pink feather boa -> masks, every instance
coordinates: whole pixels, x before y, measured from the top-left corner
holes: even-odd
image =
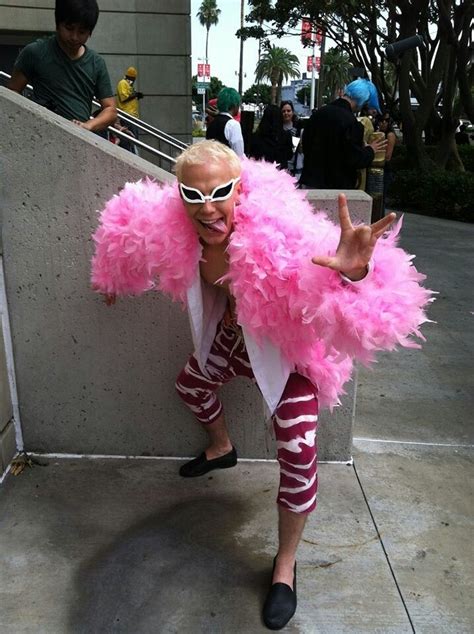
[[[367,363],[372,361],[377,350],[392,350],[397,346],[420,347],[411,337],[423,338],[419,329],[426,320],[425,307],[432,299],[432,292],[419,285],[425,278],[412,264],[413,258],[396,245],[401,221],[383,238],[379,240],[374,253],[374,270],[366,280],[356,286],[345,283],[337,273],[311,263],[311,256],[334,253],[339,239],[339,229],[321,213],[314,214],[302,190],[295,190],[293,179],[270,164],[244,160],[242,166],[242,195],[234,216],[234,229],[229,242],[229,270],[226,276],[235,299],[239,320],[258,341],[267,336],[299,370],[317,385],[322,406],[332,406],[338,403],[344,384],[350,377],[353,358]],[[176,184],[161,186],[147,180],[128,185],[108,202],[100,217],[100,225],[93,237],[97,247],[92,266],[92,284],[100,292],[122,294],[138,294],[153,288],[166,292],[174,299],[185,302],[186,292],[194,281],[201,254],[201,246],[179,196]]]

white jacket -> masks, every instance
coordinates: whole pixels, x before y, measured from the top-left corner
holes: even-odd
[[[221,289],[203,282],[198,268],[195,280],[187,292],[187,304],[196,358],[203,373],[207,375],[205,367],[216,333],[217,325],[223,317],[226,309],[227,296]],[[279,349],[272,344],[266,337],[260,346],[240,323],[248,355],[255,378],[271,414],[273,414],[280,400],[290,374],[294,368],[284,357]]]

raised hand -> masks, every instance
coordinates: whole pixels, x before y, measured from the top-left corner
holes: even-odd
[[[341,232],[340,239],[336,252],[334,256],[316,256],[311,259],[314,264],[327,267],[343,274],[353,281],[357,281],[364,278],[367,273],[367,266],[372,256],[375,245],[378,239],[388,228],[396,218],[396,214],[392,212],[380,220],[370,225],[353,226],[350,217],[345,194],[339,194],[338,201]]]

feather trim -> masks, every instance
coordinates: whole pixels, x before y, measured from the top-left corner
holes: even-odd
[[[176,185],[162,187],[148,179],[133,183],[127,183],[120,193],[108,201],[100,216],[100,225],[93,237],[96,247],[92,263],[92,286],[103,293],[126,294],[140,294],[155,287],[168,294],[175,300],[185,301],[186,291],[194,279],[201,254],[201,248],[194,228],[180,199]]]
[[[334,254],[339,241],[340,230],[321,213],[314,213],[303,191],[295,189],[293,178],[268,163],[244,159],[242,163],[242,194],[234,215],[234,230],[229,241],[229,271],[225,277],[235,298],[239,320],[257,341],[269,338],[295,367],[318,387],[321,406],[338,404],[344,383],[350,378],[353,358],[366,363],[373,361],[375,352],[384,349],[392,350],[397,346],[420,347],[415,338],[424,340],[419,328],[427,319],[425,310],[434,293],[420,285],[426,278],[413,267],[413,257],[397,246],[401,221],[378,242],[374,254],[374,269],[369,278],[354,286],[343,281],[337,272],[312,264],[312,256]],[[96,244],[96,251],[93,261],[92,284],[100,292],[138,294],[155,287],[169,294],[173,299],[185,302],[186,292],[194,280],[201,255],[201,247],[195,230],[180,199],[176,185],[161,187],[148,179],[128,185],[108,202],[100,217],[100,225],[93,237]]]
[[[239,319],[258,341],[267,336],[303,374],[307,375],[318,387],[322,405],[335,405],[344,383],[350,377],[351,358],[367,363],[373,360],[376,350],[392,350],[398,345],[406,347],[420,347],[413,337],[424,340],[419,328],[427,319],[424,309],[432,299],[432,292],[419,285],[425,278],[412,264],[412,257],[396,246],[401,221],[378,243],[374,255],[374,270],[368,279],[356,286],[345,283],[337,272],[312,264],[312,256],[334,254],[339,241],[340,230],[321,213],[315,214],[301,191],[294,188],[293,179],[268,164],[256,164],[252,161],[244,161],[242,178],[243,192],[235,217],[235,228],[229,243],[230,266],[227,278],[236,301]]]

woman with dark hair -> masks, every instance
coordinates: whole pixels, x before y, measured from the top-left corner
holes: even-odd
[[[280,108],[275,105],[268,105],[265,109],[259,125],[256,131],[252,136],[250,152],[250,156],[256,159],[263,159],[268,162],[273,162],[277,163],[278,169],[286,169],[288,162],[292,157],[293,153],[291,132],[283,129],[283,117]]]
[[[394,174],[391,164],[392,155],[397,139],[393,127],[393,121],[388,112],[385,112],[375,118],[375,130],[384,133],[387,143],[385,155],[383,190],[383,212],[385,215],[385,206],[388,189],[394,178]]]
[[[298,118],[294,110],[293,102],[289,100],[285,101],[281,101],[280,108],[283,118],[283,128],[290,131],[293,136],[299,136],[298,122]]]
[[[280,102],[280,108],[283,118],[283,126],[284,130],[288,130],[291,134],[293,138],[293,155],[288,162],[287,168],[289,172],[296,176],[300,176],[303,165],[303,157],[301,149],[301,141],[296,141],[297,137],[301,139],[301,124],[294,110],[293,102],[290,100]]]

